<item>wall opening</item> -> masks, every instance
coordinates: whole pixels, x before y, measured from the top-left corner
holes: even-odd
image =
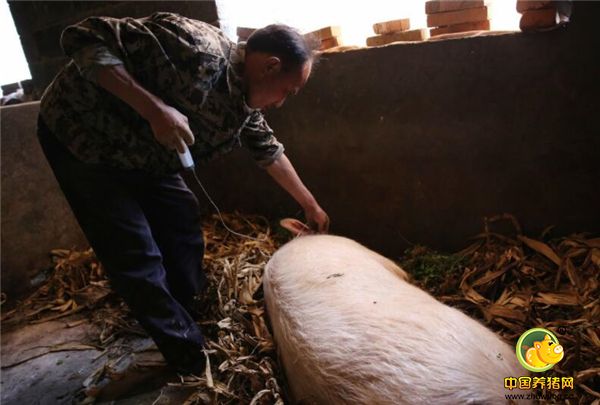
[[[0,85],[6,85],[26,80],[31,79],[31,74],[23,50],[19,36],[17,33],[13,18],[10,12],[8,2],[2,1],[0,4],[0,38],[2,38],[3,56],[3,63],[0,64]]]
[[[409,17],[411,29],[427,28],[427,17],[425,11],[425,0],[414,0],[403,2],[390,2],[386,0],[373,0],[356,4],[352,4],[342,0],[319,1],[315,0],[308,0],[300,2],[282,2],[278,0],[259,0],[250,2],[222,0],[216,0],[217,7],[221,26],[232,40],[237,40],[236,27],[242,27],[259,28],[272,23],[281,23],[296,27],[303,33],[312,31],[325,26],[337,25],[341,27],[343,44],[348,45],[365,46],[366,38],[374,35],[372,27],[374,23]],[[518,30],[520,16],[516,10],[516,1],[497,0],[491,4],[491,16],[490,29],[495,30]]]

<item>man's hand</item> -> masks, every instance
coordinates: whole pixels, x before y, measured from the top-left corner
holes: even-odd
[[[270,165],[266,167],[266,172],[283,188],[303,207],[308,224],[312,229],[322,233],[327,232],[329,227],[329,217],[317,202],[313,196],[303,183],[297,174],[293,166],[284,153],[279,158]]]
[[[176,149],[182,153],[185,151],[185,144],[190,145],[194,143],[194,137],[192,131],[190,130],[187,117],[174,108],[163,104],[159,109],[157,113],[152,116],[149,120],[152,130],[157,141],[168,149]]]
[[[325,211],[317,204],[313,207],[309,207],[308,209],[305,209],[305,216],[308,224],[310,228],[319,232],[320,233],[327,233],[329,228],[329,218]]]

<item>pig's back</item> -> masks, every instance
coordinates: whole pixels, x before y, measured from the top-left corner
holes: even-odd
[[[265,299],[280,354],[295,398],[310,403],[414,403],[424,401],[447,403],[467,402],[477,395],[492,404],[485,392],[490,389],[496,393],[506,377],[518,370],[512,349],[482,325],[456,310],[440,303],[428,294],[405,281],[401,270],[381,256],[348,239],[329,235],[299,237],[278,250],[267,265],[264,276]],[[502,394],[496,403],[504,403]]]

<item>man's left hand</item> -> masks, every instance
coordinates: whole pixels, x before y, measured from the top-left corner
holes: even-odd
[[[296,172],[293,166],[285,154],[281,154],[279,158],[266,167],[266,169],[270,176],[291,195],[304,209],[306,220],[312,230],[322,233],[328,232],[329,224],[329,217],[316,201],[314,197],[302,182]]]
[[[305,214],[306,220],[310,228],[319,232],[320,233],[327,233],[329,228],[329,224],[330,220],[326,212],[317,204],[306,209],[305,210]]]

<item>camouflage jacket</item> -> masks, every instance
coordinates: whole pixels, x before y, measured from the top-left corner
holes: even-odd
[[[276,139],[261,112],[247,106],[243,92],[241,75],[244,57],[244,44],[236,44],[226,38],[220,30],[208,24],[175,14],[161,12],[142,19],[125,18],[93,17],[66,28],[61,37],[61,44],[67,56],[72,58],[45,91],[41,102],[40,113],[46,124],[63,144],[79,159],[88,163],[103,164],[124,169],[141,169],[157,174],[172,173],[182,169],[177,154],[165,148],[156,141],[149,124],[127,104],[96,84],[97,67],[123,64],[127,71],[145,88],[188,117],[190,127],[195,136],[195,143],[189,148],[195,161],[201,163],[228,152],[238,145],[246,147],[259,165],[266,166],[283,154],[283,147]]]

